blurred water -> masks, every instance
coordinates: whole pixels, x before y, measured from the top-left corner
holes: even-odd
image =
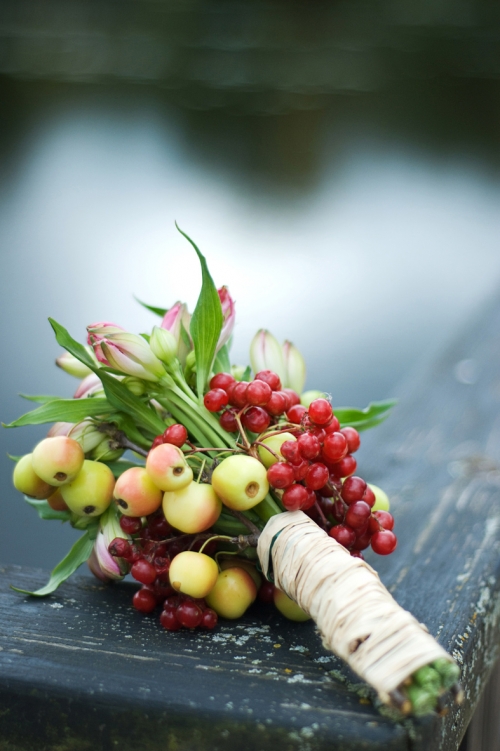
[[[448,83],[429,80],[421,73],[390,94],[366,92],[355,97],[334,94],[314,107],[292,107],[280,114],[193,110],[155,87],[135,88],[119,85],[35,84],[7,78],[0,81],[4,109],[0,145],[0,226],[2,297],[1,421],[9,422],[31,406],[16,396],[19,392],[71,395],[77,383],[52,365],[59,352],[46,318],[52,315],[82,341],[87,323],[110,319],[137,333],[149,329],[156,319],[134,301],[133,296],[165,308],[180,298],[194,307],[200,283],[198,262],[188,243],[174,229],[174,219],[200,245],[217,285],[227,284],[236,300],[238,317],[232,360],[246,365],[250,338],[259,327],[269,327],[279,339],[291,338],[305,355],[309,367],[308,386],[330,391],[334,404],[365,406],[368,401],[397,395],[397,383],[416,365],[435,355],[497,288],[500,281],[498,145],[498,87],[495,83],[481,93],[462,79],[452,97]],[[57,523],[41,524],[10,486],[11,461],[1,460],[2,486],[0,560],[51,567],[66,551],[74,534]],[[0,432],[2,453],[25,454],[46,433],[44,426]],[[476,100],[478,113],[491,112],[480,125],[470,111]],[[467,106],[457,118],[460,93],[468,92]]]

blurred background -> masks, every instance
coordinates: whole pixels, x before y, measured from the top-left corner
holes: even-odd
[[[374,0],[370,2],[230,0],[2,0],[0,7],[0,220],[2,311],[1,421],[9,422],[31,407],[18,393],[72,395],[77,382],[53,366],[59,350],[46,319],[50,314],[83,341],[87,323],[109,319],[136,333],[150,329],[157,319],[135,302],[134,297],[165,308],[181,298],[194,307],[200,283],[198,262],[188,243],[174,230],[175,219],[206,254],[216,285],[227,284],[238,305],[233,360],[246,365],[250,338],[259,327],[267,327],[280,339],[289,338],[304,352],[309,368],[308,386],[330,391],[334,405],[365,406],[369,401],[397,395],[400,380],[432,358],[496,291],[500,282],[500,6],[487,0]],[[0,561],[51,568],[66,552],[75,533],[57,524],[42,524],[11,486],[12,463],[5,454],[26,454],[47,430],[43,427],[0,431],[2,487]],[[475,373],[460,365],[456,377],[473,380]]]

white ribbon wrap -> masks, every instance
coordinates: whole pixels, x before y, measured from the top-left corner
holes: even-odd
[[[439,658],[452,659],[427,631],[411,614],[400,607],[381,582],[376,572],[363,560],[351,556],[346,549],[329,536],[301,511],[280,513],[270,519],[260,536],[257,551],[264,575],[272,574],[276,586],[283,591],[314,619],[319,629],[324,646],[346,661],[355,672],[375,689],[383,702],[390,703],[390,694],[417,670]]]

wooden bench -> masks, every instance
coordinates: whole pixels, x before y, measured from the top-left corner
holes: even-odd
[[[76,576],[48,599],[29,599],[9,589],[9,584],[31,589],[44,583],[48,573],[11,566],[2,568],[0,623],[0,751],[110,751],[202,751],[209,750],[294,751],[375,749],[425,751],[457,749],[498,655],[500,601],[498,597],[500,553],[500,306],[499,301],[429,369],[399,394],[401,402],[388,422],[365,438],[360,458],[360,473],[386,489],[392,498],[400,545],[395,555],[374,560],[384,582],[399,602],[421,620],[461,665],[465,700],[459,708],[450,704],[448,714],[397,723],[373,706],[373,696],[339,660],[324,651],[312,623],[292,624],[261,604],[238,622],[223,622],[213,633],[165,633],[156,617],[143,617],[129,607],[133,585],[104,586],[86,576]]]

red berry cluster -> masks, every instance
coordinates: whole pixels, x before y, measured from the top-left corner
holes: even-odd
[[[162,444],[167,443],[172,444],[180,448],[188,441],[188,433],[186,428],[181,424],[174,424],[167,428],[162,434],[155,437],[152,443],[151,450]]]
[[[205,407],[212,412],[219,412],[224,409],[220,417],[220,424],[228,432],[239,432],[237,417],[241,417],[242,426],[253,433],[261,433],[267,429],[274,418],[278,418],[300,403],[300,397],[294,390],[282,387],[279,375],[269,370],[265,370],[256,374],[254,381],[236,381],[230,373],[218,373],[210,380],[210,390],[205,394],[204,401]]]
[[[179,553],[189,548],[195,550],[203,544],[203,540],[195,540],[193,535],[174,536],[162,513],[149,516],[145,527],[139,517],[120,517],[120,526],[125,533],[134,537],[132,542],[122,538],[115,538],[109,545],[108,550],[111,555],[123,559],[131,564],[130,574],[143,586],[133,595],[132,604],[141,613],[152,613],[158,606],[163,605],[160,622],[168,630],[174,631],[184,627],[192,629],[198,627],[210,629],[215,627],[217,620],[216,612],[207,607],[204,600],[195,600],[185,595],[178,595],[171,586],[169,580],[169,571],[172,559]],[[213,546],[207,545],[204,550],[214,553]]]

